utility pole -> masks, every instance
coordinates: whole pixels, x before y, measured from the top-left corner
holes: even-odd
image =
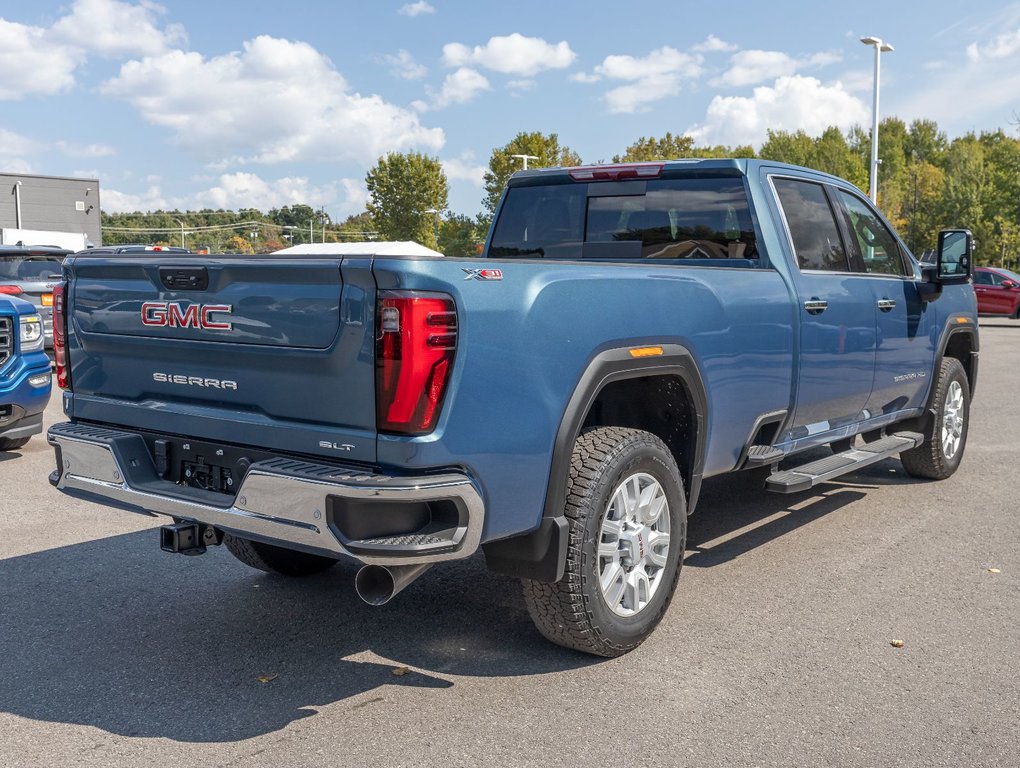
[[[185,226],[183,222],[179,219],[173,219],[181,226],[181,247],[185,249]]]
[[[513,158],[520,159],[522,162],[522,170],[528,170],[528,163],[529,159],[537,160],[540,158],[537,156],[533,156],[525,154],[514,154],[510,156]]]

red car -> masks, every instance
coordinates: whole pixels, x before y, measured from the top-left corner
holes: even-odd
[[[974,277],[974,288],[976,295],[979,314],[1007,315],[1020,320],[1020,275],[1009,270],[998,268],[976,267]]]

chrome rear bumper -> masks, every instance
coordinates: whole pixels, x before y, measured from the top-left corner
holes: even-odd
[[[348,556],[370,565],[405,565],[466,558],[478,550],[484,519],[484,503],[469,476],[455,472],[419,477],[392,476],[280,457],[256,462],[250,467],[234,497],[182,486],[159,478],[144,439],[135,433],[70,422],[52,426],[47,437],[56,452],[58,468],[50,477],[51,484],[66,494],[131,511],[205,523],[237,536],[333,556]],[[397,532],[371,539],[347,540],[332,518],[330,510],[345,500],[362,504],[370,511],[372,504],[415,503],[452,503],[458,512],[457,521],[442,530]]]

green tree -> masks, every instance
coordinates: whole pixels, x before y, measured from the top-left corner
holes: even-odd
[[[662,138],[648,137],[641,137],[627,148],[623,155],[614,155],[612,162],[617,163],[642,162],[661,160],[667,160],[688,157],[694,147],[694,141],[692,137],[685,135],[677,135],[667,132]]]
[[[338,239],[342,242],[353,242],[371,240],[379,237],[376,225],[370,213],[366,211],[348,217],[338,226],[336,232]]]
[[[432,248],[437,248],[436,232],[438,212],[446,209],[448,204],[448,182],[438,158],[418,153],[393,153],[383,156],[365,177],[369,195],[367,208],[383,240],[412,240]]]
[[[758,152],[760,158],[807,167],[811,167],[814,151],[814,141],[802,130],[792,132],[768,129],[767,138]]]
[[[513,172],[522,169],[521,161],[512,155],[531,155],[528,165],[529,169],[556,166],[574,166],[582,164],[580,156],[568,147],[560,145],[558,135],[538,132],[525,133],[521,132],[503,147],[493,149],[490,158],[489,167],[484,176],[484,187],[486,194],[483,203],[489,219],[494,214],[506,184]]]
[[[440,223],[439,244],[439,250],[447,256],[454,257],[468,257],[477,255],[484,240],[485,231],[479,229],[479,220],[463,215],[451,214]]]

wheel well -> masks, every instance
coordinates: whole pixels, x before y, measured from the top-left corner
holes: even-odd
[[[973,361],[974,339],[971,333],[954,333],[948,341],[942,357],[950,357],[958,359],[963,366],[966,373],[970,390],[973,392],[974,388]]]
[[[618,426],[643,430],[658,436],[671,451],[680,470],[686,494],[690,497],[695,460],[697,425],[692,399],[682,379],[675,375],[651,375],[612,381],[600,390],[582,422],[582,429],[600,426]]]

